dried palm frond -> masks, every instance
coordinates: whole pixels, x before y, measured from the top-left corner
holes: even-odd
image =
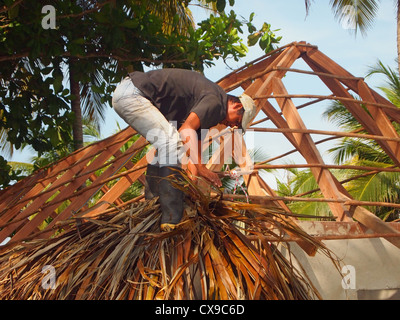
[[[73,220],[74,226],[53,239],[29,241],[3,247],[0,252],[0,299],[194,299],[316,299],[321,298],[301,267],[293,263],[293,257],[287,258],[278,250],[276,242],[268,242],[266,237],[279,240],[286,231],[314,244],[328,255],[332,254],[321,244],[300,230],[287,219],[284,212],[278,208],[270,208],[260,205],[222,200],[218,197],[213,198],[203,194],[187,178],[184,185],[179,185],[186,193],[186,215],[177,229],[167,233],[159,233],[160,211],[157,199],[135,203],[127,210],[115,209],[114,214],[104,213],[93,218],[75,217],[63,223],[70,224]],[[47,270],[53,270],[55,274],[50,274]]]

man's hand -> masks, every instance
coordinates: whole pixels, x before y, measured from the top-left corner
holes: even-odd
[[[222,187],[222,183],[218,175],[210,170],[205,167],[207,166],[200,164],[197,165],[195,165],[195,166],[197,170],[197,175],[202,177],[204,178],[213,184],[218,187]]]

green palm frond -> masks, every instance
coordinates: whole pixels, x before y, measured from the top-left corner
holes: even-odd
[[[101,135],[100,128],[99,124],[97,122],[93,121],[87,117],[82,118],[83,127],[84,143],[86,145],[92,141],[97,141],[101,139]]]
[[[332,216],[331,211],[327,203],[319,202],[293,202],[288,204],[289,207],[291,211],[295,212],[298,214],[312,217],[314,220],[314,217],[325,217]],[[309,197],[322,198],[321,194],[315,194]]]
[[[384,66],[382,62],[378,60],[375,66],[370,67],[368,72],[367,77],[369,77],[375,74],[380,74],[385,76],[386,80],[386,86],[379,87],[385,94],[388,99],[396,106],[400,108],[400,80],[399,75],[397,70],[393,70],[392,68]]]
[[[354,15],[355,28],[354,32],[356,33],[360,31],[362,35],[366,35],[367,31],[372,27],[373,23],[378,11],[379,7],[379,2],[375,0],[331,0],[330,3],[336,19],[340,22],[346,21],[349,19],[349,15]]]
[[[336,19],[341,23],[348,25],[350,30],[354,29],[355,35],[359,30],[362,35],[366,35],[367,31],[371,28],[376,17],[379,7],[379,1],[373,0],[330,0],[330,5]],[[305,0],[306,14],[307,16],[309,12],[313,0]]]
[[[363,172],[356,170],[346,171],[347,178],[356,177],[358,178],[350,181],[345,184],[345,187],[354,198],[363,201],[398,203],[400,202],[400,183],[399,185],[400,174],[396,172],[381,172],[369,175],[361,175],[366,172]],[[397,209],[381,207],[368,207],[368,209],[383,219],[389,219],[390,215],[394,219],[398,218],[399,210]],[[390,167],[391,164],[374,161],[353,159],[349,164],[382,168]]]
[[[354,194],[356,199],[368,201],[374,201],[373,198],[377,201],[397,203],[400,191],[398,182],[400,174],[396,172],[380,172],[357,179],[347,183],[348,190]],[[364,166],[380,168],[385,168],[390,167],[391,164],[374,161],[353,159],[348,164],[360,166]],[[363,172],[356,170],[351,170],[349,176],[357,176],[363,173]],[[372,184],[375,180],[376,185]]]
[[[189,26],[194,27],[195,24],[194,19],[190,10],[187,6],[187,2],[180,0],[174,0],[170,1],[148,1],[147,6],[148,11],[154,15],[160,18],[163,23],[163,32],[170,34],[174,33],[183,34],[187,32]],[[134,15],[134,12],[131,12],[132,16]]]
[[[35,169],[33,164],[21,162],[10,161],[6,163],[9,165],[10,165],[13,171],[20,171],[23,176],[27,176],[33,173],[34,169]]]
[[[361,125],[341,102],[337,101],[333,101],[322,114],[323,117],[340,128],[346,131],[351,131],[358,130],[363,127]],[[364,105],[361,106],[368,114],[368,111]],[[357,98],[353,96],[354,99]]]
[[[8,136],[8,129],[1,127],[0,130],[0,154],[1,154],[7,157],[12,157],[14,149],[13,145],[9,142],[7,138]],[[4,115],[4,111],[2,110],[0,110],[0,122],[2,122],[5,120]]]
[[[374,161],[386,163],[393,163],[392,159],[385,153],[382,150],[378,144],[374,141],[366,141],[362,139],[347,138],[343,138],[339,144],[333,147],[328,150],[333,156],[334,163],[339,164],[343,163],[353,158],[356,158],[361,160]]]
[[[310,14],[309,13],[310,8],[312,0],[305,0],[306,15]]]
[[[306,197],[311,198],[323,198],[322,194],[319,190],[314,177],[312,173],[308,170],[302,172],[300,179],[295,178],[292,182],[294,185],[293,189],[297,190],[293,195],[301,194],[306,193]],[[317,202],[298,202],[295,201],[288,203],[288,205],[291,211],[306,216],[330,216],[331,214],[329,207],[327,203]],[[312,192],[309,195],[308,192]]]
[[[4,128],[1,128],[0,131],[0,146],[1,144],[0,150],[0,154],[1,154],[7,157],[11,157],[13,154],[14,149],[12,144],[7,140],[8,132],[9,131]]]
[[[307,194],[307,197],[314,198],[322,198],[323,196],[319,190],[319,188],[314,176],[310,170],[295,170],[289,177],[287,182],[278,184],[278,188],[277,193],[281,196],[294,196],[309,192],[313,190],[318,190],[318,191]],[[292,212],[306,216],[329,216],[331,213],[329,207],[326,203],[318,202],[298,202],[295,201],[288,203],[288,205]]]
[[[86,82],[80,84],[81,106],[83,118],[89,119],[92,123],[98,126],[100,123],[105,121],[106,113],[108,107],[106,102],[104,100],[104,94],[106,86],[107,81],[105,78],[105,73],[109,74],[115,73],[120,67],[117,60],[110,58],[108,62],[104,62],[103,68],[99,69],[92,73],[86,76],[88,77]]]

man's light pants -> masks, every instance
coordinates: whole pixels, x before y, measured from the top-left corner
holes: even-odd
[[[142,93],[134,85],[128,76],[118,85],[114,93],[112,104],[117,114],[139,133],[157,149],[157,155],[148,166],[146,178],[147,183],[146,190],[153,196],[159,196],[159,199],[162,212],[161,221],[161,230],[165,231],[179,223],[183,215],[183,193],[181,190],[174,188],[170,181],[167,177],[173,176],[179,179],[179,173],[170,167],[181,168],[181,159],[184,148],[178,131],[147,98],[143,97]]]
[[[118,85],[114,93],[112,101],[113,107],[117,114],[146,139],[150,143],[157,149],[157,154],[151,163],[159,165],[161,167],[166,166],[181,167],[181,160],[184,150],[183,144],[178,131],[151,102],[151,101],[144,97],[140,90],[136,87],[128,76]]]

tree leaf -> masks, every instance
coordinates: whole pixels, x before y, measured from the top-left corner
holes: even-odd
[[[223,12],[225,10],[226,4],[226,0],[217,0],[216,7],[217,5],[217,9],[219,12]]]
[[[262,35],[260,32],[257,32],[257,33],[249,35],[248,38],[248,45],[250,46],[254,46],[259,40]]]

